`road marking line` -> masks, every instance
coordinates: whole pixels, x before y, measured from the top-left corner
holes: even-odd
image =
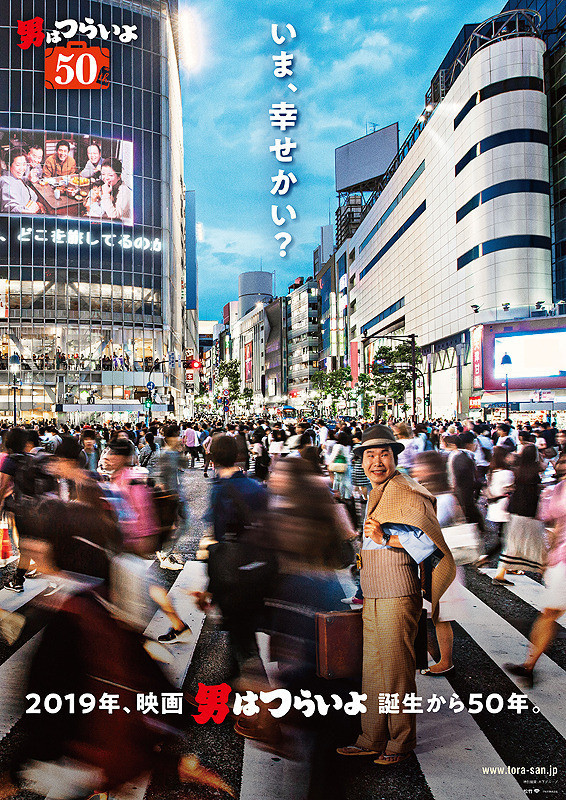
[[[509,623],[467,589],[463,588],[463,593],[466,599],[467,611],[465,618],[456,620],[484,652],[491,659],[500,667],[506,662],[523,663],[527,652],[528,640]],[[566,738],[566,694],[559,688],[564,685],[564,670],[547,656],[543,654],[537,664],[536,673],[539,679],[532,689],[525,690],[520,678],[504,673],[518,687],[520,691],[526,693],[533,704],[539,707],[542,714],[562,736]]]
[[[423,697],[424,714],[418,716],[418,744],[415,752],[427,783],[430,788],[435,800],[468,800],[472,786],[474,800],[525,800],[524,793],[512,775],[483,775],[482,767],[506,767],[500,757],[472,716],[465,711],[457,715],[448,709],[448,704],[442,705],[437,713],[426,713],[428,702],[433,693],[447,697],[452,696],[453,690],[446,678],[438,677],[432,679],[417,674],[417,695]]]
[[[173,662],[169,664],[162,664],[163,670],[171,682],[177,687],[181,687],[188,671],[204,622],[206,615],[197,608],[193,599],[186,591],[203,591],[206,587],[207,582],[206,567],[204,563],[195,561],[187,561],[170,590],[168,596],[180,617],[192,629],[192,636],[188,642],[166,645],[167,650],[173,657]],[[144,632],[146,636],[154,638],[166,632],[170,627],[168,619],[163,612],[158,610]]]
[[[531,605],[539,611],[543,609],[543,594],[546,588],[526,575],[514,575],[509,575],[509,579],[514,583],[514,586],[503,586],[503,588]],[[493,568],[483,568],[479,571],[492,579],[495,575],[497,570]],[[566,625],[566,613],[559,618],[558,622],[563,625]]]

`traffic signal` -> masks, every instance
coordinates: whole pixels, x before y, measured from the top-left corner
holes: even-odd
[[[148,397],[144,402],[144,406],[146,409],[150,409],[153,403],[152,399]]]
[[[198,370],[202,369],[202,362],[192,358],[188,358],[190,359],[185,359],[184,365],[186,370]]]

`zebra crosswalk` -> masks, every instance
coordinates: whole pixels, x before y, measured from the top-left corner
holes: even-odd
[[[417,694],[422,697],[425,712],[418,717],[418,744],[414,759],[392,770],[376,767],[370,759],[340,759],[329,745],[323,753],[327,783],[324,796],[332,800],[369,800],[405,797],[417,800],[463,800],[470,797],[497,800],[517,800],[534,792],[542,798],[566,797],[566,638],[559,638],[538,663],[535,687],[525,690],[520,681],[504,671],[504,662],[522,662],[528,645],[527,632],[540,607],[542,586],[528,576],[515,576],[513,587],[492,587],[492,569],[477,571],[467,567],[467,583],[454,625],[454,671],[438,677],[417,676]],[[308,735],[299,743],[303,758],[292,759],[266,751],[251,740],[243,740],[230,730],[223,733],[210,723],[204,726],[191,726],[191,745],[205,764],[212,747],[225,749],[213,767],[235,790],[240,800],[305,800],[319,796],[313,788],[313,762],[321,758]],[[189,591],[205,588],[206,572],[203,563],[190,560],[175,577],[168,594],[181,618],[193,629],[191,642],[169,645],[170,663],[163,666],[173,684],[180,689],[187,688],[187,673],[198,675],[204,661],[212,659],[204,615],[195,607]],[[32,627],[30,634],[0,652],[0,759],[4,744],[26,708],[21,694],[22,678],[42,631]],[[0,607],[32,617],[49,583],[40,578],[26,583],[26,591],[19,596],[0,589]],[[454,712],[446,701],[434,713],[425,711],[434,695],[449,698],[456,694],[468,707],[471,694],[481,695],[483,704],[488,694],[502,696],[504,706],[500,711]],[[178,795],[163,793],[148,774],[112,795],[111,800],[168,800]],[[258,639],[267,677],[275,686],[278,666],[269,660],[268,635],[260,633]],[[154,638],[168,629],[167,618],[158,611],[145,632]],[[527,707],[520,715],[506,706],[512,693],[527,696]],[[346,570],[338,574],[345,596],[352,593],[352,583]]]

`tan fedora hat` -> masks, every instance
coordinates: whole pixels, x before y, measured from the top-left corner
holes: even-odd
[[[393,431],[388,426],[382,425],[376,425],[367,429],[363,433],[361,443],[353,448],[354,455],[362,456],[364,450],[374,447],[390,447],[395,454],[398,454],[404,450],[404,445],[395,439]]]

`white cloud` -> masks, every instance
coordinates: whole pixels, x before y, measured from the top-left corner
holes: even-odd
[[[430,13],[431,9],[428,5],[423,5],[412,10],[407,13],[407,17],[411,22],[415,22],[421,19]]]
[[[365,34],[357,42],[353,41],[349,53],[333,60],[328,67],[321,65],[308,90],[309,95],[331,89],[335,92],[342,90],[352,93],[358,88],[358,82],[362,73],[366,76],[374,76],[383,75],[390,71],[413,52],[409,46],[394,42],[385,32],[377,30]]]
[[[271,244],[268,237],[256,231],[234,228],[216,228],[208,227],[204,233],[204,240],[205,244],[209,245],[213,253],[237,254],[241,256],[260,256],[264,253],[267,246]]]
[[[324,14],[321,19],[319,28],[322,33],[328,33],[334,28],[331,18],[330,14]]]

